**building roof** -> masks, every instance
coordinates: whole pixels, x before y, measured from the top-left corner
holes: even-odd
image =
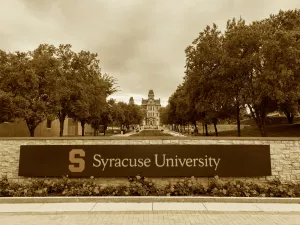
[[[153,90],[149,90],[148,96],[149,95],[154,95],[154,94]]]
[[[148,103],[148,99],[142,99],[142,101],[141,105],[147,105]],[[155,105],[161,105],[160,100],[161,99],[155,99],[154,102]]]
[[[148,101],[147,99],[142,99],[142,105],[147,105]]]

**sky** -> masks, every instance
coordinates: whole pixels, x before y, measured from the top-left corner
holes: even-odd
[[[106,73],[116,78],[119,91],[110,97],[114,98],[118,101],[128,102],[130,97],[134,97],[135,103],[140,104],[142,99],[146,98],[150,89],[154,90],[155,98],[160,98],[163,106],[167,104],[168,99],[182,81],[185,69],[185,50],[205,27],[214,23],[218,25],[219,29],[224,30],[228,19],[243,17],[247,23],[269,17],[269,15],[278,13],[280,9],[284,10],[300,8],[300,0],[180,0],[34,0],[0,0],[0,22],[1,26],[0,49],[7,51],[22,51],[33,50],[40,44],[44,43],[56,45],[63,44],[71,44],[74,51],[87,50],[98,54],[102,73]]]

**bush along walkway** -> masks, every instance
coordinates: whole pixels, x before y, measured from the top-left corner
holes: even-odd
[[[284,184],[277,180],[272,181],[263,184],[259,183],[236,181],[222,181],[217,177],[212,180],[208,187],[205,187],[193,177],[174,181],[164,186],[158,186],[150,179],[139,176],[134,177],[129,177],[127,184],[113,186],[103,185],[96,182],[92,176],[90,179],[71,179],[66,177],[58,179],[28,179],[21,183],[11,181],[4,177],[0,180],[0,197],[22,197],[45,196],[197,196],[242,197],[300,197],[300,183],[290,182]]]

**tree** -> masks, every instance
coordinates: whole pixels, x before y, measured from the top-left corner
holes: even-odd
[[[116,116],[116,120],[117,120],[119,125],[121,126],[121,131],[123,127],[127,127],[127,129],[128,129],[130,125],[135,125],[140,124],[145,116],[145,111],[142,107],[135,104],[129,104],[122,102],[118,102],[116,108],[116,112],[117,112]]]
[[[64,45],[60,45],[56,50],[56,56],[58,64],[55,86],[55,90],[52,95],[52,108],[56,111],[56,115],[59,120],[60,124],[60,131],[59,135],[63,137],[64,125],[64,121],[68,115],[72,114],[72,109],[74,109],[74,106],[71,106],[78,100],[78,96],[77,81],[75,75],[78,75],[74,71],[73,66],[75,65],[73,62],[75,53],[71,49],[72,46],[69,44]]]
[[[75,54],[71,49],[71,45],[61,45],[57,48],[51,45],[43,44],[33,51],[9,53],[0,50],[0,102],[2,105],[0,112],[0,121],[11,121],[17,117],[25,120],[32,136],[34,135],[34,131],[38,124],[47,118],[58,118],[60,122],[60,136],[63,135],[65,117],[68,117],[81,122],[82,128],[82,135],[84,135],[84,127],[86,123],[96,124],[101,122],[106,123],[108,114],[107,107],[101,107],[107,104],[106,98],[117,90],[115,86],[115,79],[107,74],[102,75],[100,72],[99,61],[96,54],[85,51],[81,51]],[[14,113],[7,113],[12,111]]]
[[[9,67],[9,55],[5,52],[1,50],[0,51],[0,107],[0,123],[7,122],[11,122],[15,119],[16,115],[15,113],[16,111],[16,107],[15,109],[13,94],[6,91],[9,91],[8,86],[7,80],[9,76],[8,72],[10,68]]]
[[[268,38],[265,42],[262,53],[266,60],[265,66],[266,72],[275,78],[272,82],[276,91],[273,92],[272,99],[276,101],[280,110],[283,111],[286,116],[289,123],[293,123],[294,116],[299,110],[298,99],[300,99],[300,74],[299,76],[300,68],[299,62],[300,52],[300,32],[299,28],[300,18],[300,10],[290,10],[286,11],[281,11],[275,15],[271,15],[265,22],[268,27],[268,32],[266,33]]]
[[[235,106],[235,113],[236,117],[237,125],[238,136],[241,136],[240,121],[240,113],[246,104],[245,99],[245,87],[244,82],[249,76],[254,67],[252,57],[256,52],[258,48],[257,43],[258,45],[257,39],[253,35],[249,26],[245,24],[244,20],[240,18],[237,22],[236,19],[229,20],[227,23],[227,28],[225,32],[224,47],[224,55],[222,59],[222,73],[223,75],[221,80],[226,90],[227,95],[229,99],[231,99]]]
[[[78,53],[74,53],[72,65],[73,69],[74,77],[76,80],[75,88],[77,89],[77,94],[74,104],[70,105],[68,116],[81,123],[82,131],[82,136],[84,136],[85,130],[85,124],[88,123],[91,114],[90,110],[92,104],[101,104],[94,100],[94,95],[98,96],[99,95],[106,96],[106,91],[99,88],[98,90],[95,86],[102,80],[99,78],[100,74],[99,61],[97,58],[97,54],[94,54],[87,51],[82,51]],[[96,89],[99,92],[95,92]]]
[[[288,121],[292,124],[293,116],[299,110],[300,94],[300,31],[299,27],[300,21],[300,10],[292,10],[288,11],[281,11],[276,15],[272,15],[267,19],[260,21],[255,21],[247,26],[243,19],[233,19],[228,21],[226,30],[224,35],[218,30],[216,25],[206,27],[185,51],[186,55],[186,70],[183,84],[170,96],[168,107],[168,119],[176,123],[194,120],[195,126],[197,120],[202,120],[206,129],[208,123],[213,123],[217,134],[217,129],[216,125],[219,120],[230,118],[234,113],[237,123],[238,136],[241,136],[240,123],[241,111],[244,111],[247,106],[260,131],[262,136],[267,136],[265,125],[267,114],[279,108],[286,114]],[[183,91],[179,89],[183,87]]]
[[[32,52],[17,52],[9,55],[9,67],[7,70],[6,76],[2,81],[4,82],[7,93],[12,93],[15,110],[18,118],[24,119],[30,132],[30,136],[33,137],[35,128],[47,117],[49,109],[48,108],[49,92],[48,85],[49,81],[47,78],[52,75],[51,53],[50,49],[42,49],[46,46],[40,46],[38,49]]]
[[[193,41],[192,45],[188,46],[186,50],[186,69],[185,84],[189,101],[191,106],[194,105],[196,112],[193,113],[196,117],[201,118],[206,130],[206,135],[208,135],[207,128],[207,124],[211,122],[214,124],[216,136],[218,133],[216,124],[221,117],[224,117],[224,109],[229,108],[225,105],[230,102],[226,88],[223,81],[224,77],[222,73],[222,58],[224,54],[223,43],[225,39],[214,23],[212,27],[207,26],[205,30],[199,34],[199,36]]]
[[[286,40],[280,30],[268,20],[252,23],[250,27],[251,31],[251,38],[256,40],[256,51],[253,55],[254,66],[253,70],[250,74],[249,79],[246,80],[245,85],[248,90],[248,105],[253,116],[257,124],[262,136],[267,136],[267,134],[264,127],[267,114],[277,109],[282,103],[289,102],[297,102],[296,100],[299,93],[299,84],[293,80],[298,80],[292,68],[297,64],[297,57],[300,56],[296,54],[298,46],[295,50],[289,45],[296,43],[291,40]],[[289,53],[289,49],[293,56],[283,54],[284,51]],[[295,53],[296,58],[293,57]]]
[[[102,105],[103,109],[100,117],[100,122],[103,126],[104,137],[106,135],[106,131],[108,126],[112,121],[111,109],[109,103],[105,103],[107,104]]]
[[[117,125],[121,126],[123,122],[125,119],[124,111],[123,110],[121,106],[119,105],[121,104],[116,103],[116,101],[112,99],[111,100],[110,98],[109,103],[111,107],[111,113],[112,121],[112,125]]]
[[[170,124],[170,122],[168,116],[168,106],[166,107],[161,107],[159,111],[160,119],[161,123],[165,125]]]
[[[100,128],[100,125],[104,125],[105,130],[107,126],[111,119],[110,113],[110,109],[106,99],[114,90],[113,82],[113,79],[107,75],[102,76],[101,74],[99,77],[98,75],[98,80],[94,83],[92,88],[93,94],[91,95],[90,108],[90,115],[88,124],[89,123],[90,123],[94,129],[94,135],[97,136]]]
[[[16,111],[13,97],[12,95],[7,93],[0,89],[0,123],[7,122],[11,122],[15,119],[16,115],[15,113]]]

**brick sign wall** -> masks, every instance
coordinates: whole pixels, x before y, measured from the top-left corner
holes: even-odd
[[[199,139],[159,140],[103,140],[99,139],[89,140],[81,140],[67,139],[63,140],[59,139],[44,140],[40,139],[6,139],[2,138],[0,141],[0,156],[1,160],[0,167],[0,176],[6,175],[11,179],[22,179],[25,177],[18,176],[19,170],[20,148],[22,146],[37,145],[57,145],[61,146],[63,145],[67,146],[72,145],[83,146],[110,145],[150,145],[148,146],[157,145],[166,146],[170,147],[175,145],[179,146],[188,145],[202,146],[207,145],[254,145],[259,146],[261,145],[270,147],[271,176],[264,176],[262,177],[258,174],[254,174],[260,177],[252,177],[242,178],[245,180],[262,180],[278,178],[283,181],[290,181],[288,180],[300,181],[300,143],[299,139],[287,140],[278,139],[274,138],[249,140],[220,139],[208,140]],[[117,183],[125,180],[125,178],[100,178],[113,183]],[[222,161],[221,160],[217,166],[221,166]],[[73,164],[74,168],[79,164]],[[162,177],[162,181],[167,180]],[[240,176],[240,173],[235,175]],[[225,178],[230,180],[230,177]],[[217,159],[218,161],[218,157],[213,157]]]

